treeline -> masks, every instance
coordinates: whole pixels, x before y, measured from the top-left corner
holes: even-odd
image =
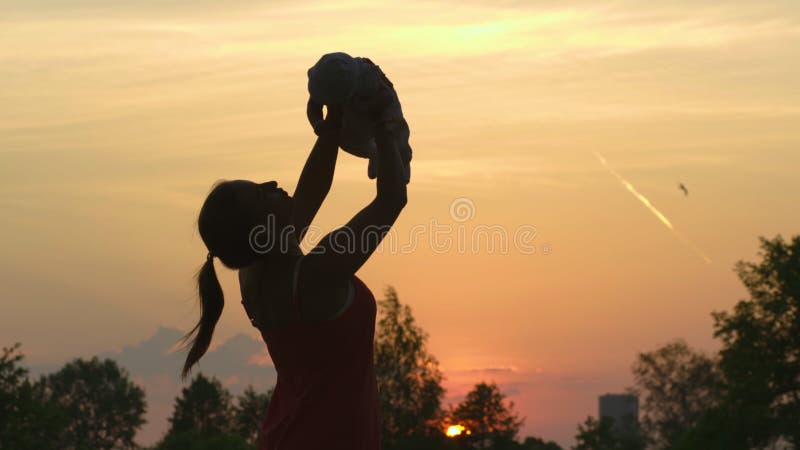
[[[560,448],[554,443],[531,437],[520,443],[516,440],[523,421],[495,383],[479,382],[460,404],[443,407],[444,389],[437,359],[427,351],[427,335],[416,323],[408,306],[401,304],[394,289],[388,288],[385,299],[379,302],[381,317],[376,327],[375,362],[381,405],[383,449],[388,450],[415,449],[498,449],[555,450]],[[144,390],[134,384],[128,372],[111,359],[75,359],[55,373],[32,380],[23,364],[23,356],[18,345],[4,349],[0,358],[0,449],[119,450],[139,449],[133,438],[145,421],[146,403]],[[263,416],[268,407],[271,391],[260,393],[250,388],[236,398],[215,378],[197,374],[176,399],[168,431],[150,450],[206,450],[219,449],[242,450],[255,449]],[[465,427],[460,435],[448,437],[445,433],[449,424]]]
[[[271,391],[260,393],[249,387],[235,399],[216,377],[208,378],[198,373],[176,399],[172,416],[169,419],[170,427],[163,439],[150,450],[210,450],[217,449],[246,450],[255,449],[258,439],[261,420],[270,400]]]
[[[30,380],[27,371],[21,364],[23,358],[17,346],[3,349],[0,359],[0,449],[27,450],[118,450],[139,449],[134,440],[135,434],[145,422],[146,405],[144,391],[132,382],[128,373],[111,359],[74,360],[53,374]],[[215,449],[248,450],[255,448],[261,418],[268,404],[270,393],[258,393],[249,386],[236,400],[218,379],[198,374],[176,399],[168,433],[150,450],[210,450]]]
[[[629,390],[640,398],[641,429],[633,433],[617,433],[611,420],[590,418],[579,427],[576,450],[628,450],[648,449],[693,450],[742,450],[776,448],[800,448],[800,235],[787,241],[778,236],[770,240],[761,238],[760,262],[737,262],[735,271],[748,292],[749,298],[738,302],[731,311],[713,312],[713,334],[720,342],[720,350],[711,356],[695,350],[682,340],[678,339],[652,351],[639,354],[633,365],[634,385]]]
[[[716,355],[704,355],[679,340],[638,356],[633,366],[635,385],[629,389],[641,399],[641,428],[622,434],[610,420],[590,418],[578,426],[575,450],[703,449],[746,450],[773,447],[800,448],[800,235],[787,242],[779,236],[771,240],[761,239],[761,262],[739,262],[735,269],[751,297],[737,303],[731,312],[714,312],[714,334],[722,344]],[[443,406],[442,374],[435,357],[427,351],[427,335],[416,323],[408,306],[401,304],[392,288],[379,303],[380,319],[376,327],[375,362],[381,405],[383,450],[446,450],[450,449],[557,450],[559,445],[532,436],[520,441],[519,433],[523,420],[495,383],[478,382],[459,405]],[[134,436],[143,423],[146,407],[144,391],[132,382],[128,373],[111,360],[74,360],[55,373],[31,381],[18,345],[4,349],[0,358],[0,450],[54,449],[71,450],[135,449]],[[197,374],[176,400],[168,431],[152,450],[254,449],[270,392],[259,393],[250,388],[235,399],[216,379]],[[449,425],[457,427],[454,437],[444,435]]]
[[[134,437],[137,430],[144,424],[145,402],[144,391],[131,381],[129,375],[112,360],[75,360],[67,364],[57,372],[34,380],[29,379],[27,370],[21,363],[23,359],[18,344],[10,348],[4,348],[0,360],[0,450],[62,449],[66,450],[101,449],[135,449]]]

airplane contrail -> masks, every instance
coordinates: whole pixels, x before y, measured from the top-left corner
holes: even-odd
[[[611,167],[609,165],[604,157],[597,152],[593,152],[594,155],[607,170],[630,192],[654,214],[673,234],[677,239],[690,249],[708,265],[712,261],[698,248],[690,241],[676,230],[667,217],[662,213],[642,194],[636,190],[634,186]]]

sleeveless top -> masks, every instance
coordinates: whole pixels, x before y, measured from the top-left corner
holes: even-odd
[[[376,312],[375,298],[367,286],[355,274],[352,279],[353,292],[351,303],[333,319],[310,323],[300,322],[269,330],[259,328],[277,372],[277,381],[260,432],[258,450],[380,450],[379,402],[374,366],[373,346]],[[298,317],[302,309],[297,293],[299,264],[296,268],[292,292],[293,306]]]

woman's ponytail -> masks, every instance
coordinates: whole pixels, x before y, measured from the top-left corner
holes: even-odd
[[[182,372],[182,378],[186,377],[191,369],[208,350],[213,335],[214,329],[221,315],[224,304],[223,291],[217,278],[213,262],[213,255],[209,252],[207,259],[197,274],[198,292],[200,301],[201,317],[195,326],[184,338],[184,342],[189,342],[190,348]]]

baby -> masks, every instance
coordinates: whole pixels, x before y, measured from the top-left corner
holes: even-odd
[[[396,145],[404,164],[404,176],[407,184],[410,178],[410,161],[412,157],[412,150],[409,144],[410,130],[404,117],[397,94],[392,84],[379,67],[366,58],[358,57],[354,58],[345,53],[338,52],[324,55],[315,65],[308,70],[308,88],[310,96],[307,111],[308,120],[315,129],[322,121],[322,106],[342,106],[342,124],[339,147],[356,156],[369,158],[368,173],[369,178],[374,179],[377,174],[377,160],[378,155],[373,132],[374,122],[392,122],[395,127]]]

